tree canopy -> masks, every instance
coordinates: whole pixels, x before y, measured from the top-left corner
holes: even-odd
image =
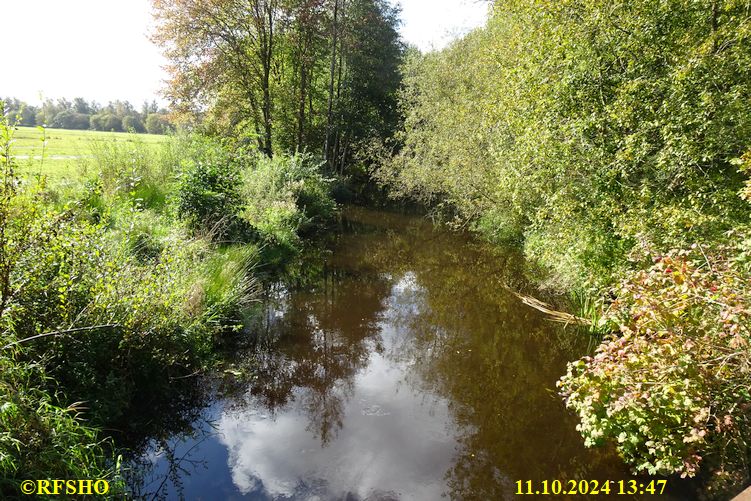
[[[371,138],[388,136],[398,124],[396,93],[401,81],[399,69],[404,49],[397,32],[398,12],[384,0],[242,0],[205,2],[196,0],[153,0],[158,27],[154,38],[170,61],[169,99],[183,119],[199,123],[212,133],[250,140],[269,157],[277,151],[309,151],[325,157],[330,167],[341,171],[353,159],[359,144]]]
[[[15,123],[16,116],[20,118],[17,125],[28,126],[42,125],[64,129],[124,132],[132,131],[140,133],[145,132],[162,135],[173,128],[167,110],[160,108],[155,101],[144,103],[139,111],[128,101],[114,101],[102,106],[95,101],[88,102],[85,98],[78,97],[71,101],[64,98],[55,100],[47,99],[39,106],[30,105],[18,99],[10,98],[4,99],[5,106],[4,115]],[[152,127],[148,126],[150,116]]]

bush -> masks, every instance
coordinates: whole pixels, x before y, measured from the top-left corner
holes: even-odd
[[[410,195],[432,204],[443,202],[492,240],[516,240],[523,233],[525,253],[554,271],[556,288],[610,286],[622,276],[626,254],[643,237],[661,249],[684,248],[697,241],[710,241],[744,220],[748,211],[735,196],[743,181],[730,161],[746,150],[751,142],[751,58],[751,32],[746,21],[746,4],[739,2],[634,1],[612,5],[599,2],[496,2],[486,25],[439,52],[409,54],[400,102],[406,122],[394,154],[383,163],[376,176],[397,195]]]
[[[44,365],[50,359],[43,354],[35,357],[20,349],[18,334],[35,322],[40,325],[45,319],[31,317],[44,304],[53,307],[62,301],[62,288],[48,289],[43,277],[38,277],[28,268],[60,231],[58,224],[63,218],[50,218],[42,206],[42,189],[32,190],[20,183],[15,174],[15,166],[11,150],[14,128],[2,117],[0,121],[0,495],[10,497],[18,495],[18,482],[31,478],[112,478],[117,469],[112,460],[108,465],[106,444],[99,441],[97,430],[80,423],[78,412],[83,409],[80,403],[70,403],[47,374]],[[42,287],[37,294],[26,296],[27,291]],[[63,274],[63,281],[70,282],[71,277]]]
[[[241,215],[261,236],[267,242],[285,249],[294,250],[299,244],[299,233],[310,230],[326,222],[333,215],[336,205],[330,194],[331,181],[320,174],[320,167],[308,155],[296,155],[291,157],[277,156],[272,159],[264,158],[259,161],[257,167],[244,170],[241,191],[243,206]]]
[[[114,114],[105,114],[102,118],[102,126],[104,131],[115,132],[119,132],[123,130],[122,125],[122,119]]]
[[[172,356],[189,348],[192,354],[200,351],[193,345],[205,343],[198,337],[191,337],[186,329],[192,323],[182,309],[189,286],[192,267],[184,251],[167,253],[157,262],[144,265],[130,252],[128,240],[113,241],[104,226],[78,220],[72,214],[46,214],[54,223],[54,228],[46,227],[40,234],[48,235],[43,244],[36,242],[17,260],[13,278],[14,290],[13,299],[5,313],[4,324],[16,338],[21,339],[49,332],[86,328],[75,335],[44,338],[34,343],[30,354],[49,356],[50,375],[62,383],[79,400],[88,401],[98,422],[107,422],[117,417],[139,382],[145,383],[166,367],[177,371],[192,364],[192,357]]]
[[[191,154],[180,172],[177,193],[177,210],[179,215],[187,221],[191,228],[209,235],[218,240],[233,239],[243,239],[245,230],[238,217],[241,205],[240,187],[242,170],[247,160],[241,155],[233,155],[218,145],[206,140],[195,140],[191,146]]]
[[[674,251],[656,258],[650,270],[633,272],[615,291],[617,297],[606,317],[620,326],[621,335],[608,337],[593,357],[586,357],[569,365],[567,373],[559,383],[568,406],[577,412],[582,422],[578,427],[589,447],[611,439],[623,457],[638,473],[696,475],[703,458],[708,458],[722,475],[741,475],[751,427],[751,396],[748,385],[751,375],[751,293],[747,276],[738,271],[738,262],[720,256],[734,254],[729,249],[711,259],[698,245],[691,251]]]

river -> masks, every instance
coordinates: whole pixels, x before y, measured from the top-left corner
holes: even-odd
[[[611,449],[586,449],[554,386],[568,362],[581,356],[593,347],[585,334],[549,321],[503,288],[503,283],[524,290],[523,260],[460,234],[436,227],[424,218],[351,207],[345,211],[338,233],[324,250],[305,260],[288,281],[270,287],[260,315],[243,345],[228,352],[224,366],[200,383],[201,398],[195,399],[182,423],[159,437],[147,438],[132,485],[135,493],[144,498],[226,500],[359,500],[516,499],[518,483],[561,480],[566,487],[570,480],[629,480],[634,478]],[[692,499],[686,484],[671,479],[663,495],[640,495],[598,495],[596,499]],[[531,498],[562,499],[566,496],[526,496]]]

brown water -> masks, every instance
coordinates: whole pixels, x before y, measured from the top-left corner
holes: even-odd
[[[440,230],[422,218],[353,208],[346,210],[340,232],[328,251],[303,263],[291,285],[273,287],[252,341],[228,357],[227,370],[206,384],[207,400],[189,428],[152,442],[142,461],[146,474],[134,487],[142,496],[192,499],[311,500],[361,500],[514,499],[518,480],[620,480],[633,478],[612,451],[584,449],[574,421],[556,394],[555,383],[568,362],[586,353],[589,341],[581,333],[552,324],[501,287],[501,282],[523,288],[520,272],[524,262],[461,235]],[[670,496],[637,496],[646,499],[692,499],[688,486],[671,480],[665,492]],[[634,496],[602,495],[596,499],[630,499]],[[526,496],[553,500],[564,496]]]

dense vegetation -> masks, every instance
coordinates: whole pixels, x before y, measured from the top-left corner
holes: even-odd
[[[152,0],[159,25],[155,38],[163,47],[172,64],[169,97],[178,117],[193,123],[199,118],[207,131],[252,142],[267,156],[279,151],[305,151],[323,157],[330,171],[345,174],[362,174],[362,145],[374,139],[386,140],[399,123],[395,96],[401,80],[399,69],[403,48],[397,32],[397,12],[384,0],[322,0],[207,2],[195,0]]]
[[[568,405],[581,416],[580,429],[589,446],[611,440],[636,471],[693,476],[702,464],[709,464],[722,480],[747,477],[751,363],[749,357],[751,291],[748,180],[751,158],[751,3],[739,0],[602,2],[579,0],[557,2],[514,0],[494,3],[487,27],[474,31],[441,52],[409,55],[400,103],[406,124],[395,141],[380,146],[385,165],[376,173],[397,195],[414,197],[434,205],[494,241],[521,245],[528,256],[548,269],[541,282],[548,288],[601,298],[600,330],[610,331],[595,355],[573,363],[560,385]]]
[[[157,134],[163,134],[173,129],[167,110],[158,106],[156,102],[144,102],[139,111],[129,101],[117,101],[102,105],[94,101],[89,102],[79,96],[72,101],[63,98],[58,100],[46,99],[41,106],[34,106],[17,99],[8,97],[5,101],[5,115],[13,121],[18,116],[18,126],[41,126],[75,130],[92,130],[114,132],[131,132]]]
[[[171,61],[169,95],[173,118],[184,130],[153,150],[118,142],[93,148],[89,170],[73,183],[50,185],[45,178],[19,177],[13,151],[13,116],[19,123],[102,130],[166,131],[163,112],[148,104],[138,113],[129,103],[46,102],[39,110],[11,101],[0,125],[0,368],[0,494],[10,493],[29,472],[55,472],[59,478],[118,476],[117,459],[101,428],[126,429],[129,407],[154,400],[173,381],[209,364],[214,345],[246,326],[259,270],[277,270],[302,247],[304,238],[327,221],[352,187],[368,187],[370,173],[396,197],[418,199],[460,226],[468,226],[495,243],[517,246],[545,271],[538,278],[542,287],[585,299],[600,345],[593,354],[571,363],[558,385],[567,405],[580,417],[579,428],[588,446],[611,442],[636,473],[693,475],[706,470],[721,484],[748,480],[751,419],[751,220],[751,3],[745,0],[637,0],[630,2],[516,0],[494,2],[488,23],[441,51],[424,54],[404,48],[396,32],[398,12],[383,0],[318,0],[205,2],[197,0],[152,0],[158,24],[155,38]]]
[[[0,124],[2,170],[0,200],[0,420],[0,493],[12,496],[19,481],[32,478],[111,478],[115,489],[123,489],[112,443],[101,429],[129,431],[142,424],[132,420],[132,408],[155,404],[165,398],[173,381],[187,377],[211,363],[213,348],[249,323],[261,266],[274,256],[296,254],[302,246],[299,236],[327,223],[336,208],[329,191],[331,183],[321,175],[310,157],[277,155],[272,161],[251,151],[234,150],[213,139],[185,134],[150,147],[137,143],[94,144],[89,175],[49,185],[44,177],[19,177],[12,152],[14,127],[5,120]],[[265,203],[258,205],[259,189]]]
[[[174,65],[170,93],[174,113],[183,131],[162,142],[92,141],[90,154],[76,156],[81,168],[55,177],[51,183],[29,154],[21,176],[12,138],[18,125],[42,125],[62,128],[164,133],[170,128],[164,111],[146,103],[140,112],[124,101],[102,107],[83,99],[47,101],[38,109],[12,99],[2,107],[0,127],[2,155],[0,219],[0,495],[14,495],[20,481],[27,478],[112,478],[116,492],[125,488],[116,450],[105,429],[123,433],[148,424],[132,420],[133,409],[163,400],[175,381],[182,381],[211,364],[215,347],[251,324],[258,275],[279,271],[303,247],[303,239],[328,223],[337,208],[332,193],[343,199],[351,195],[345,177],[365,173],[362,143],[388,139],[398,120],[396,102],[402,47],[396,31],[396,12],[383,0],[206,3],[187,0],[153,1],[159,24],[156,36]],[[47,135],[40,126],[43,158]]]

